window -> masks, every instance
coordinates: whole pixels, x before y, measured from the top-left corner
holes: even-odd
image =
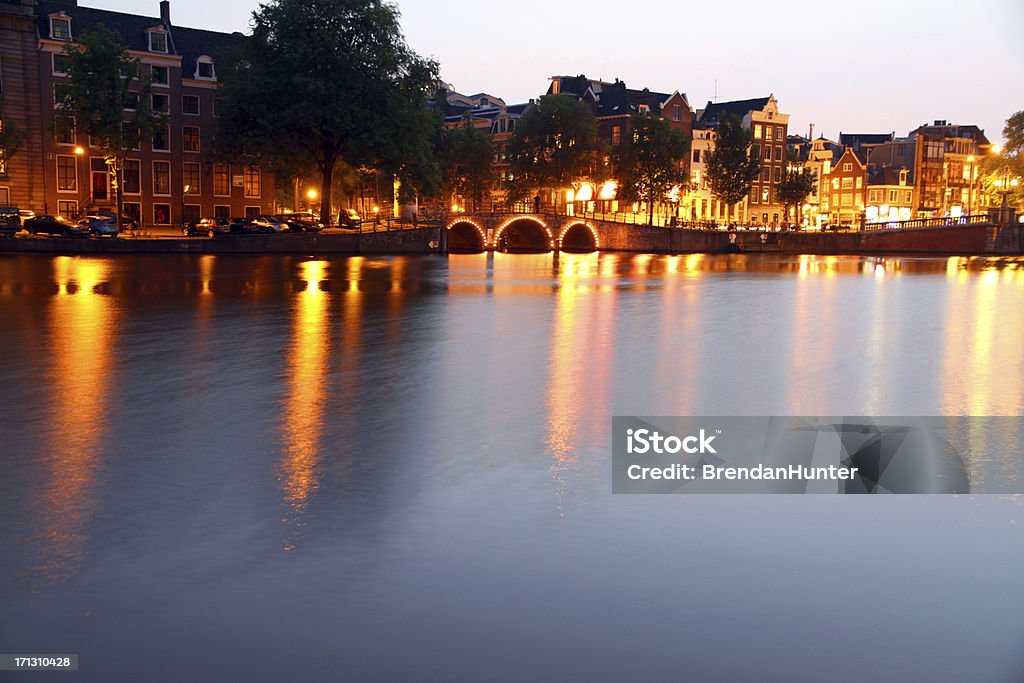
[[[168,68],[161,66],[152,66],[151,69],[152,83],[155,85],[168,85],[169,81]]]
[[[261,212],[259,206],[245,206],[244,211],[245,217],[250,218],[254,218],[258,216]]]
[[[853,189],[853,179],[848,177],[842,179],[842,189]]]
[[[764,149],[764,159],[767,161],[771,161],[772,155],[772,148],[770,145],[766,145]]]
[[[214,217],[219,218],[230,218],[230,206],[226,205],[214,205]]]
[[[165,125],[157,128],[154,133],[152,147],[153,151],[169,151],[169,138],[168,127]]]
[[[153,210],[154,212],[154,223],[158,225],[166,225],[171,223],[170,215],[170,204],[154,204]]]
[[[856,180],[855,185],[857,189],[861,189],[863,184],[863,180],[861,177],[857,177]]]
[[[773,170],[773,183],[781,183],[781,167],[776,166]]]
[[[209,56],[200,56],[197,61],[197,66],[195,74],[196,78],[214,80],[215,76],[213,61]]]
[[[259,198],[261,195],[261,173],[259,169],[251,167],[246,167],[244,174],[244,196],[248,198]]]
[[[54,85],[54,102],[55,106],[59,107],[67,100],[70,91],[69,86],[61,84]]]
[[[754,124],[754,133],[753,137],[756,139],[762,139],[762,124]]]
[[[152,94],[152,107],[155,112],[164,113],[168,113],[169,109],[169,97],[164,94]]]
[[[68,56],[63,53],[52,53],[52,75],[67,75],[68,61]]]
[[[783,147],[780,145],[775,147],[775,160],[781,162],[783,159]]]
[[[125,202],[123,205],[123,215],[130,218],[140,224],[141,224],[141,204],[134,202]]]
[[[784,127],[779,126],[777,130],[777,138],[779,141],[783,141],[786,139]]]
[[[848,193],[844,193],[842,196],[842,206],[852,206],[852,195]]]
[[[758,204],[759,202],[760,191],[756,186],[751,193],[750,198],[752,204]]]
[[[672,120],[675,121],[680,121],[681,117],[681,105],[673,105],[673,109]]]
[[[869,190],[868,195],[868,201],[873,203],[880,202],[880,190]]]
[[[170,162],[164,161],[153,161],[153,193],[156,195],[171,195],[170,169]]]
[[[124,163],[122,174],[123,189],[125,194],[141,194],[141,183],[140,179],[141,173],[141,165],[139,160],[133,159],[127,159]]]
[[[149,38],[149,48],[151,52],[168,53],[167,36],[162,30],[152,30],[148,32]]]
[[[213,190],[215,195],[220,196],[226,196],[230,195],[230,167],[226,164],[215,164],[213,167]]]
[[[612,145],[615,146],[619,145],[621,141],[621,126],[612,126]]]
[[[138,106],[139,98],[139,94],[133,91],[129,91],[126,96],[125,104],[124,108],[127,110],[136,110]]]
[[[909,204],[913,203],[912,202],[912,190],[908,190],[904,192],[904,203]]]
[[[697,149],[696,148],[693,152],[692,159],[693,163],[700,163],[701,157],[701,150]]]
[[[182,100],[182,113],[188,115],[199,115],[200,111],[200,104],[198,96],[190,95],[183,95]]]
[[[56,144],[65,145],[74,145],[76,141],[75,121],[73,117],[65,117],[61,116],[54,119]]]
[[[185,126],[183,129],[183,150],[187,152],[200,152],[200,145],[199,128],[192,126]]]
[[[78,211],[78,204],[77,200],[57,200],[57,209],[58,215],[68,217],[77,215]]]
[[[130,122],[122,122],[122,137],[126,146],[130,144],[132,145],[132,149],[136,150],[140,149],[140,138],[138,128],[134,127]]]
[[[57,155],[56,159],[57,169],[57,187],[58,191],[77,191],[77,176],[76,157],[73,155]]]
[[[183,164],[183,176],[182,180],[185,194],[199,194],[201,189],[201,176],[199,163],[190,162]]]
[[[843,165],[843,172],[848,172],[852,171],[852,163],[850,162],[845,162]]]
[[[71,37],[70,18],[62,13],[59,15],[50,17],[50,35],[53,40],[70,41]]]
[[[889,190],[888,195],[888,199],[889,203],[896,203],[898,200],[898,190]]]
[[[761,151],[760,144],[754,143],[751,147],[750,159],[751,158],[759,159]]]
[[[762,188],[761,195],[761,203],[766,204],[770,204],[770,187],[766,186]]]
[[[762,166],[761,172],[760,176],[761,182],[766,183],[770,182],[771,176],[771,168],[767,166]]]
[[[183,222],[199,221],[201,217],[201,205],[188,204],[183,206]]]

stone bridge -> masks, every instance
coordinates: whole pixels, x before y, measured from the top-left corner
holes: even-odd
[[[891,253],[981,254],[989,253],[1018,254],[1022,251],[1021,225],[1001,227],[982,215],[948,222],[944,219],[922,219],[876,229],[823,232],[744,230],[714,230],[679,227],[671,228],[597,219],[591,216],[494,212],[461,214],[447,217],[445,224],[448,251],[558,251],[585,252],[610,250],[655,253],[722,253],[734,251],[822,254]]]

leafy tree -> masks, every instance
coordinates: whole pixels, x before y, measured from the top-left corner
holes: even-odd
[[[513,176],[509,194],[510,201],[526,199],[532,192],[542,188],[564,188],[583,177],[589,177],[595,174],[603,147],[597,136],[596,120],[590,107],[567,94],[543,95],[536,105],[526,110],[518,123],[508,145],[511,169]]]
[[[813,189],[816,174],[802,165],[795,155],[791,154],[789,158],[789,164],[786,172],[776,190],[778,199],[784,206],[785,221],[789,222],[790,209],[801,206]],[[797,210],[795,219],[800,215]],[[795,220],[793,224],[798,224],[799,220]]]
[[[494,175],[493,161],[494,147],[490,136],[474,126],[468,117],[459,125],[442,131],[439,153],[442,173],[442,186],[446,195],[460,195],[472,201],[475,210],[489,191]]]
[[[66,46],[68,83],[58,90],[54,126],[68,125],[72,120],[77,135],[88,135],[92,143],[113,163],[118,223],[123,212],[123,170],[125,158],[131,151],[151,142],[156,134],[166,126],[169,119],[165,113],[154,111],[152,107],[152,85],[149,71],[143,68],[139,60],[130,56],[116,33],[100,25],[96,31],[82,34],[76,43]]]
[[[1006,144],[1004,148],[1004,154],[1015,157],[1024,154],[1024,109],[1010,116],[1007,120],[1003,130],[1003,135],[1006,140]]]
[[[10,160],[21,148],[26,138],[27,133],[14,123],[7,120],[3,117],[2,98],[0,96],[0,168],[5,168]]]
[[[653,224],[654,204],[666,198],[673,188],[686,186],[688,180],[685,169],[684,162],[689,152],[691,142],[684,133],[674,128],[666,120],[637,112],[631,116],[631,131],[624,139],[618,161],[619,199],[629,202],[635,201],[646,202],[650,208],[648,212],[648,225]]]
[[[717,126],[716,145],[706,164],[706,173],[709,186],[714,196],[727,205],[731,214],[733,206],[741,201],[748,195],[753,180],[759,176],[761,166],[760,159],[749,157],[749,150],[752,140],[751,132],[743,128],[741,120],[736,117],[727,117]]]
[[[238,57],[222,73],[223,109],[215,149],[220,156],[258,150],[268,160],[302,155],[312,159],[321,178],[320,188],[332,188],[336,168],[341,161],[354,168],[371,167],[399,177],[403,187],[430,193],[436,191],[440,176],[431,143],[438,119],[427,109],[427,99],[437,83],[437,63],[417,55],[407,44],[401,30],[397,6],[383,0],[271,0],[253,12],[253,34]],[[326,225],[332,223],[331,193],[323,193],[320,216]]]
[[[1003,132],[1006,143],[999,154],[990,154],[982,160],[979,182],[981,193],[989,195],[998,207],[1005,196],[1010,206],[1024,206],[1024,110],[1014,114],[1007,119]],[[1017,178],[1019,183],[1015,186],[1004,184]]]

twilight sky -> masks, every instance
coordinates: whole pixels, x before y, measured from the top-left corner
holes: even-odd
[[[781,112],[791,114],[790,131],[806,134],[811,122],[816,132],[836,140],[839,132],[894,132],[902,136],[917,125],[937,119],[980,125],[992,140],[999,140],[1006,117],[1024,107],[1024,8],[1022,0],[847,0],[815,0],[687,2],[683,0],[521,0],[489,4],[478,0],[398,0],[407,41],[417,52],[440,61],[442,78],[464,93],[488,92],[514,104],[544,93],[551,75],[564,74],[623,80],[631,87],[684,92],[696,110],[717,94],[720,101],[776,94]],[[247,30],[257,0],[171,0],[171,14],[174,24],[225,31]],[[79,0],[81,5],[158,16],[158,0]]]

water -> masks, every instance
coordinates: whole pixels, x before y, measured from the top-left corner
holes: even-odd
[[[612,414],[1018,415],[1024,402],[1024,261],[753,256],[499,255],[312,259],[268,257],[0,258],[0,558],[0,653],[80,653],[79,673],[19,675],[41,681],[562,680],[1010,681],[1024,679],[1024,550],[1019,499],[1011,497],[611,496],[609,437]]]

